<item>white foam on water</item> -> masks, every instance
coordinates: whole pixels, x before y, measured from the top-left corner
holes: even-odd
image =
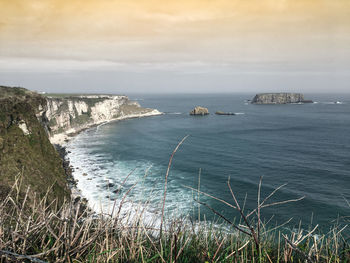
[[[160,225],[160,216],[164,194],[164,187],[166,167],[156,165],[149,161],[145,160],[114,160],[108,154],[95,150],[101,148],[101,141],[105,140],[101,133],[90,131],[81,133],[67,144],[67,157],[74,168],[73,177],[78,180],[77,187],[81,192],[82,196],[89,200],[89,204],[94,211],[101,212],[109,214],[113,212],[115,216],[118,211],[124,220],[128,221],[141,215],[143,222],[149,224],[155,225]],[[180,186],[181,182],[176,181],[183,175],[179,174],[168,181],[168,186],[166,200],[166,215],[170,217],[174,215],[178,217],[185,216],[191,213],[194,205],[192,191]],[[119,205],[122,207],[119,212]],[[177,171],[172,171],[173,175]]]
[[[170,112],[166,114],[171,115],[180,115],[184,113],[179,112]]]
[[[338,101],[334,101],[330,102],[321,102],[322,104],[335,105],[340,105],[344,104],[344,102]]]
[[[107,120],[106,122],[104,122],[100,124],[96,127],[97,131],[98,131],[99,128],[107,124],[108,124]]]

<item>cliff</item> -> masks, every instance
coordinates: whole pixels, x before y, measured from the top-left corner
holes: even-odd
[[[47,106],[40,109],[42,115],[48,122],[48,132],[52,143],[61,143],[66,139],[68,135],[74,134],[89,127],[113,120],[119,120],[127,118],[143,117],[157,115],[161,114],[158,110],[143,108],[136,102],[130,101],[127,96],[94,95],[87,96],[47,97]]]
[[[36,193],[42,196],[49,190],[49,201],[58,198],[60,202],[65,198],[69,197],[70,193],[61,158],[51,143],[63,143],[67,136],[101,123],[113,120],[158,115],[162,113],[153,109],[143,108],[136,102],[132,102],[125,96],[96,95],[92,96],[43,96],[25,89],[0,86],[0,199],[6,195],[15,181],[17,176],[21,176],[24,189],[30,187],[30,195]]]
[[[307,103],[312,101],[307,101],[304,99],[304,95],[299,93],[261,93],[263,94],[258,94],[253,98],[252,103],[255,104],[281,104],[300,103]]]
[[[22,185],[22,190],[26,191],[30,186],[29,197],[33,197],[35,193],[44,196],[49,189],[48,199],[49,201],[57,198],[60,203],[64,198],[68,198],[70,194],[63,168],[61,159],[57,152],[49,140],[40,115],[39,108],[44,108],[46,104],[46,99],[37,94],[24,89],[3,87],[0,86],[0,200],[9,192],[17,177],[20,176]]]

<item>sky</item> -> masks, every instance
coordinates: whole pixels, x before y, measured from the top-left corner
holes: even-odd
[[[350,92],[350,0],[345,0],[0,0],[0,85],[20,86],[34,90],[50,92],[126,93],[165,93],[178,92],[183,93],[244,92],[318,92],[337,93]]]

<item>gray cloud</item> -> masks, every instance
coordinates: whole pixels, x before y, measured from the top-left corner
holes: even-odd
[[[29,1],[13,0],[6,3],[0,11],[0,84],[20,85],[34,89],[65,91],[74,89],[78,92],[88,90],[108,89],[112,92],[126,91],[207,91],[239,91],[265,89],[285,90],[326,91],[348,92],[347,84],[350,68],[350,2],[343,0],[306,1],[278,0],[228,0],[214,1],[204,0],[170,1],[164,6],[158,1],[120,1],[75,0]]]

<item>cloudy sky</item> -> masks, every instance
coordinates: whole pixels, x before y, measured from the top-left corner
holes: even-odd
[[[14,85],[42,91],[69,92],[109,92],[113,93],[152,92],[242,92],[271,91],[332,92],[350,92],[350,0],[344,0],[0,0],[0,85]]]

